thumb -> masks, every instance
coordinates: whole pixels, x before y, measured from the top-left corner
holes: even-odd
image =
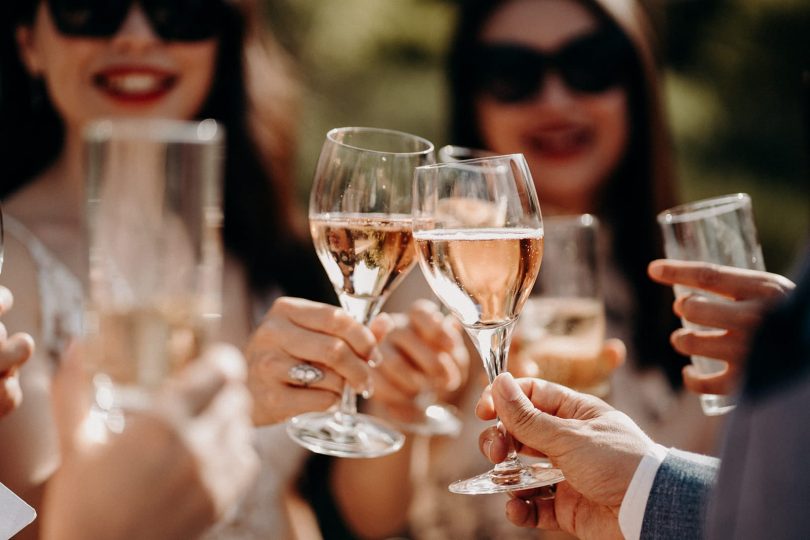
[[[552,455],[549,451],[560,431],[561,426],[564,421],[549,414],[544,413],[536,408],[508,371],[496,377],[492,385],[492,395],[496,411],[500,420],[511,435],[526,446],[545,454]]]

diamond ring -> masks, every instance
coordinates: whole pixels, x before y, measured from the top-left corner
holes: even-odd
[[[323,371],[317,367],[307,363],[301,363],[292,366],[288,371],[289,378],[295,383],[302,386],[307,387],[324,379],[325,375]]]

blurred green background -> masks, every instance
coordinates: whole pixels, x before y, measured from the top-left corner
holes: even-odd
[[[803,127],[807,112],[802,105],[802,71],[810,69],[810,3],[806,0],[646,0],[645,5],[657,28],[665,66],[664,79],[669,116],[677,159],[681,201],[739,191],[751,193],[768,270],[790,273],[810,230],[810,187],[807,158],[810,136]],[[453,27],[456,3],[452,0],[265,0],[268,25],[297,60],[306,91],[299,133],[298,184],[301,201],[304,205],[324,133],[331,127],[347,125],[379,126],[409,131],[431,139],[438,147],[447,143],[444,55]]]

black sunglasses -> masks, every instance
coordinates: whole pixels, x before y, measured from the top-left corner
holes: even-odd
[[[528,47],[508,43],[479,45],[470,57],[468,67],[472,76],[473,85],[477,92],[484,93],[503,103],[518,103],[532,98],[541,88],[547,73],[552,70],[558,73],[569,88],[575,91],[586,93],[600,93],[614,87],[624,81],[633,57],[631,44],[620,32],[606,30],[584,36],[574,40],[554,53],[542,53]]]
[[[150,22],[153,28],[160,38],[167,41],[199,41],[215,37],[219,32],[222,24],[225,0],[137,0]],[[132,8],[136,0],[47,0],[50,13],[59,32],[67,36],[102,38],[112,37],[119,29]]]

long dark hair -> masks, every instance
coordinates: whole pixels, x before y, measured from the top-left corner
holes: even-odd
[[[224,125],[227,133],[224,199],[225,218],[223,235],[226,249],[244,265],[251,290],[259,294],[276,285],[287,294],[319,299],[331,297],[309,243],[304,238],[294,203],[292,172],[295,142],[294,131],[297,115],[298,87],[288,59],[274,39],[260,31],[258,8],[255,0],[225,3],[213,86],[197,118],[214,118]],[[5,197],[29,183],[58,157],[64,143],[64,124],[48,98],[42,82],[32,78],[20,61],[15,36],[17,26],[32,24],[39,0],[11,0],[4,2],[0,46],[0,148],[4,170],[0,178],[0,197]]]
[[[579,2],[591,12],[603,27],[618,31],[627,39],[633,52],[631,69],[625,82],[630,108],[630,139],[622,161],[599,195],[597,213],[613,230],[613,254],[633,290],[638,309],[633,330],[633,340],[639,365],[661,367],[674,387],[681,384],[680,370],[686,360],[674,352],[669,344],[669,335],[678,325],[671,311],[672,295],[668,290],[652,283],[646,273],[647,263],[663,255],[655,217],[657,212],[673,205],[675,201],[671,152],[660,99],[660,94],[648,20],[635,1],[629,0],[619,7],[616,2],[604,2],[596,0],[570,0]],[[450,49],[447,68],[451,105],[451,139],[454,144],[473,147],[484,147],[476,112],[474,87],[469,59],[478,42],[483,27],[496,9],[508,0],[462,0],[455,34]]]

